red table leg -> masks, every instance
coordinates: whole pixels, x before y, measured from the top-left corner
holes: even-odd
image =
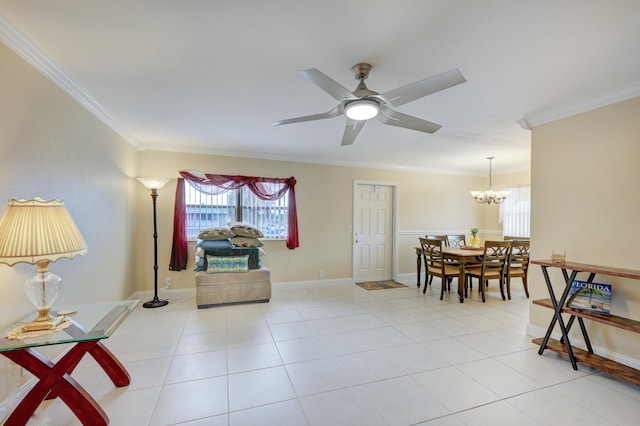
[[[117,387],[122,387],[130,385],[130,376],[126,369],[120,362],[101,342],[97,342],[95,346],[90,349],[89,352],[109,377],[114,385]],[[58,398],[58,394],[52,391],[46,398],[47,400]],[[71,374],[76,367],[80,360],[79,358],[77,363],[67,370],[67,374]]]
[[[130,376],[126,369],[114,355],[99,341],[94,347],[89,350],[89,352],[97,362],[100,365],[116,387],[122,387],[130,385]]]
[[[107,425],[109,421],[107,415],[93,398],[69,374],[77,365],[82,357],[88,352],[95,356],[93,352],[99,342],[95,340],[77,343],[55,364],[34,350],[29,348],[14,351],[2,352],[2,354],[30,372],[39,379],[38,383],[33,387],[8,418],[5,425],[9,426],[26,424],[42,401],[51,394],[61,398],[83,424],[98,425]],[[100,359],[112,357],[112,361],[98,361],[103,367],[114,368],[112,362],[119,364],[113,355],[104,348],[95,350]],[[114,383],[122,380],[121,375],[107,372]],[[117,376],[116,381],[113,376]]]

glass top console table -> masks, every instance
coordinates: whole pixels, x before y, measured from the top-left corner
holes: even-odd
[[[82,424],[105,425],[109,423],[107,415],[83,387],[72,378],[71,374],[86,353],[90,354],[106,373],[116,387],[128,386],[130,382],[129,374],[122,364],[100,341],[111,336],[138,304],[138,300],[122,301],[80,305],[64,308],[74,312],[66,316],[70,323],[68,327],[55,332],[9,340],[5,337],[11,329],[2,330],[0,337],[0,353],[33,374],[39,380],[27,394],[5,421],[4,425],[22,425],[26,424],[41,402],[47,399],[60,398],[73,412]],[[72,344],[71,348],[56,362],[51,361],[35,350],[40,347],[59,344]],[[31,321],[32,314],[25,322]]]

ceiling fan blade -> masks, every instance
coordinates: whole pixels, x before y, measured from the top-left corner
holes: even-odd
[[[466,80],[457,68],[449,71],[426,78],[399,88],[383,93],[382,96],[387,102],[395,106],[399,106],[420,98],[462,83],[466,82]]]
[[[379,121],[385,124],[423,132],[432,134],[442,127],[441,125],[395,111],[387,106],[383,104],[380,106],[381,110],[381,114],[378,114]]]
[[[295,123],[317,120],[324,119],[332,118],[338,116],[343,113],[343,108],[342,104],[338,104],[338,105],[328,112],[324,113],[317,114],[287,119],[271,122],[271,125],[276,126]]]
[[[354,96],[350,91],[320,71],[314,68],[304,70],[299,70],[298,72],[329,94],[338,101],[344,101],[342,100],[353,98]]]
[[[364,126],[367,120],[360,120],[358,121],[347,118],[341,146],[347,146],[353,144],[356,138]]]

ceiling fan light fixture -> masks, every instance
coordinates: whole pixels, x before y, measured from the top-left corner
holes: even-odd
[[[352,73],[359,82],[355,90],[350,91],[328,76],[315,68],[297,71],[340,103],[328,112],[297,117],[271,122],[275,126],[332,118],[343,115],[347,115],[341,146],[351,145],[369,120],[376,117],[383,124],[431,134],[437,131],[441,125],[396,111],[391,107],[396,107],[462,83],[467,82],[459,70],[455,69],[423,79],[381,94],[368,88],[365,82],[372,68],[371,64],[365,63],[358,63],[352,67]]]
[[[374,101],[368,100],[358,100],[348,104],[345,108],[345,113],[349,119],[360,121],[363,120],[368,120],[375,117],[379,113],[380,109],[378,104]]]

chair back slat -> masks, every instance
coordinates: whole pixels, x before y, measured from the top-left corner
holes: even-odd
[[[461,234],[457,234],[459,235],[448,235],[446,236],[448,245],[452,247],[461,247],[466,246],[466,239],[465,235]]]
[[[438,266],[443,263],[442,246],[443,248],[444,241],[439,239],[419,238],[422,250],[424,260],[427,267],[433,267]]]
[[[506,264],[510,255],[511,243],[510,241],[487,241],[484,243],[484,247],[483,264],[482,262],[483,269],[496,270],[500,272],[500,274],[504,274]]]
[[[448,246],[447,235],[439,235],[427,234],[426,237],[426,239],[433,239],[443,241],[445,246]]]
[[[509,299],[511,299],[511,278],[522,278],[524,290],[527,298],[529,297],[528,285],[527,282],[528,270],[530,259],[530,241],[528,240],[511,240],[512,247],[507,267],[505,280]]]
[[[509,259],[509,265],[512,266],[518,265],[518,267],[524,268],[528,267],[530,255],[530,241],[526,240],[512,240],[512,247]]]

